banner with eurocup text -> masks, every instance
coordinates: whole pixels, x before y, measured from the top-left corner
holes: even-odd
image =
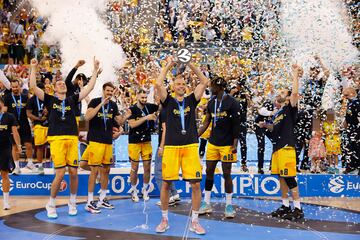
[[[356,175],[310,175],[300,175],[297,177],[301,196],[306,197],[360,197],[360,177]],[[234,196],[239,197],[243,196],[250,197],[263,197],[280,196],[280,185],[277,176],[270,175],[246,174],[238,174],[232,176],[234,189]],[[50,194],[51,183],[54,177],[53,175],[45,175],[41,176],[35,175],[19,175],[17,176],[11,175],[10,195],[35,196],[45,196]],[[111,196],[125,196],[130,194],[130,178],[129,174],[111,174],[109,178],[108,193]],[[213,191],[214,196],[223,196],[225,193],[224,184],[224,180],[220,174],[215,176]],[[180,195],[188,198],[191,194],[191,187],[189,183],[182,181],[174,182]],[[79,181],[78,196],[87,196],[87,190],[88,174],[79,174]],[[69,177],[66,175],[60,186],[59,196],[64,196],[69,195]],[[152,176],[149,187],[150,195],[159,196],[159,190]],[[139,175],[139,182],[137,187],[140,191],[142,187],[142,175]],[[98,192],[101,187],[97,184],[94,192]],[[202,189],[204,189],[205,175],[201,183]],[[2,195],[2,181],[0,181],[0,195]]]

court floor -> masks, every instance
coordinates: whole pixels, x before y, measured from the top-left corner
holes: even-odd
[[[268,214],[279,206],[280,202],[275,198],[270,199],[264,198],[235,198],[232,203],[236,206],[237,216],[233,219],[227,219],[223,218],[224,204],[224,199],[218,198],[213,198],[213,206],[215,210],[212,214],[201,217],[201,222],[207,231],[207,235],[199,236],[189,231],[190,198],[183,198],[180,204],[169,209],[169,215],[170,229],[164,234],[155,234],[155,228],[161,217],[161,212],[156,203],[159,199],[153,196],[149,202],[134,203],[128,198],[111,198],[112,203],[117,207],[113,210],[102,210],[101,214],[93,215],[84,210],[85,197],[78,197],[78,215],[74,217],[67,216],[67,198],[62,197],[57,200],[59,217],[55,220],[47,219],[44,207],[48,197],[11,197],[12,209],[8,211],[0,210],[0,239],[146,239],[260,239],[265,237],[269,240],[313,239],[332,239],[337,240],[350,239],[360,239],[360,202],[358,198],[304,198],[302,206],[306,217],[304,221],[287,221],[271,218]]]

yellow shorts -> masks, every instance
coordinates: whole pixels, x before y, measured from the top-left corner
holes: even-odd
[[[165,146],[162,161],[162,174],[163,180],[168,181],[175,180],[179,180],[179,171],[181,167],[182,172],[182,176],[183,180],[188,181],[201,181],[202,177],[202,168],[200,160],[198,153],[198,144],[194,143],[196,144],[192,144],[180,146]]]
[[[83,154],[81,159],[85,161],[88,161],[88,165],[91,166],[95,166],[108,165],[112,164],[113,147],[112,144],[107,144],[95,142],[90,141],[86,149]]]
[[[296,176],[296,152],[294,147],[283,147],[277,151],[272,154],[271,167],[271,173],[280,175],[282,177],[292,177]]]
[[[146,142],[142,143],[129,143],[128,146],[128,153],[130,161],[133,161],[138,162],[140,158],[140,155],[143,161],[148,161],[152,159],[152,149],[151,142]]]
[[[44,127],[38,124],[33,127],[34,135],[34,142],[35,146],[40,146],[44,145],[47,141],[47,139],[48,127]]]
[[[237,162],[237,154],[233,154],[232,151],[232,146],[217,146],[210,143],[208,143],[206,153],[206,160],[209,161],[216,161],[220,160],[223,162],[231,162],[229,163]]]
[[[50,150],[52,159],[54,164],[54,168],[59,168],[67,166],[76,167],[78,167],[78,137],[76,136],[50,136],[48,137],[48,141],[50,144]]]

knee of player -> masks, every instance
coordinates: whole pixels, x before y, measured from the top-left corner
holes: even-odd
[[[284,179],[286,183],[290,190],[291,189],[295,188],[299,185],[297,185],[297,182],[295,178],[296,177],[288,177],[284,178]]]

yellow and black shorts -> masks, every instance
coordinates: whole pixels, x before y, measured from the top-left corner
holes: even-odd
[[[107,144],[95,142],[90,141],[86,149],[83,154],[81,159],[85,161],[87,161],[89,166],[95,166],[108,165],[112,164],[113,148],[112,144]]]
[[[188,181],[201,181],[202,177],[202,168],[200,160],[198,153],[198,144],[194,143],[196,144],[192,144],[180,146],[165,146],[162,161],[162,177],[164,181],[179,180],[179,171],[181,167],[182,172],[182,176],[183,180]]]
[[[277,151],[272,154],[271,171],[272,174],[277,174],[281,176],[279,177],[295,177],[296,175],[296,152],[294,147],[283,147]]]
[[[209,161],[217,161],[221,160],[223,162],[227,162],[232,163],[237,162],[237,154],[232,153],[232,146],[217,146],[210,143],[208,143],[207,147],[206,156],[206,160]]]
[[[140,159],[140,155],[143,162],[144,161],[150,161],[152,158],[152,149],[151,142],[146,142],[142,143],[129,143],[128,148],[128,153],[130,161],[138,162]]]
[[[71,136],[66,135],[62,136],[50,136],[48,137],[48,141],[50,145],[51,158],[52,158],[54,164],[54,168],[59,168],[67,166],[76,167],[78,167],[78,137],[76,136]]]
[[[38,124],[33,127],[34,135],[34,142],[35,146],[40,146],[44,145],[47,141],[47,139],[48,127],[46,127],[42,126]]]

